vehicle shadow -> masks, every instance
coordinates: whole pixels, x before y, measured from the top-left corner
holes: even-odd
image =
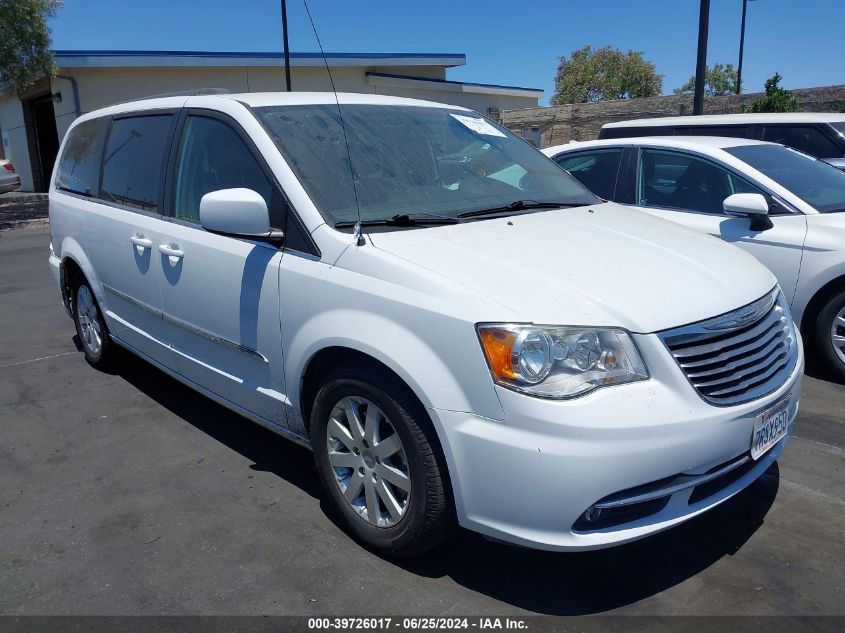
[[[126,352],[115,373],[168,410],[201,431],[252,461],[251,470],[269,472],[293,484],[312,497],[320,498],[320,485],[314,469],[313,457],[310,451],[257,424],[248,422],[243,417],[184,385],[142,360]]]
[[[521,548],[490,541],[463,529],[450,541],[422,558],[410,560],[383,559],[411,573],[430,578],[449,577],[460,585],[522,609],[553,615],[580,615],[601,613],[637,602],[691,578],[726,555],[734,555],[760,527],[778,492],[779,470],[776,462],[752,485],[722,505],[682,525],[648,538],[615,548],[577,553],[553,553]],[[201,395],[128,353],[116,373],[162,406],[216,440],[254,462],[251,469],[273,473],[314,498],[323,498],[310,452],[256,424],[245,424],[243,418]],[[338,516],[322,499],[320,505],[329,520],[339,526]]]

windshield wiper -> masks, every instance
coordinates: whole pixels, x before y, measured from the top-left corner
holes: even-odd
[[[462,218],[483,216],[512,211],[519,211],[531,209],[552,208],[561,208],[585,206],[592,203],[586,202],[540,202],[533,200],[516,200],[503,206],[480,209],[459,213],[457,217]]]
[[[388,218],[360,220],[361,226],[396,226],[403,227],[421,225],[455,224],[461,221],[455,217],[421,213],[415,214],[398,214]],[[345,228],[354,227],[359,221],[342,221],[334,224],[334,228]]]

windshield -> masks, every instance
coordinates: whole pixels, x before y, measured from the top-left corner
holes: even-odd
[[[821,212],[845,211],[845,173],[826,163],[791,149],[778,145],[749,145],[729,148],[725,150],[764,174]]]
[[[341,105],[347,141],[345,142],[336,104],[257,107],[255,112],[324,217],[332,224],[359,220],[357,196],[361,221],[383,220],[399,214],[422,214],[457,218],[458,213],[508,205],[517,200],[578,205],[596,204],[600,200],[546,157],[511,132],[474,113],[450,108],[385,105]],[[356,182],[353,188],[349,157]]]
[[[841,135],[845,136],[845,121],[842,121],[838,122],[832,122],[830,123]]]

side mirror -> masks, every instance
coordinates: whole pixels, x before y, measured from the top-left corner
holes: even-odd
[[[233,188],[209,192],[200,199],[200,224],[208,231],[220,234],[258,239],[281,239],[282,231],[271,229],[267,205],[263,197],[253,190],[244,188]]]
[[[769,209],[769,205],[765,197],[761,194],[747,193],[737,193],[726,198],[723,203],[723,209],[729,216],[750,218],[750,228],[755,231],[762,231],[773,227],[772,220],[768,217]]]

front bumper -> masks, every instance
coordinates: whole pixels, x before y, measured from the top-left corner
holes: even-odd
[[[466,413],[431,408],[430,412],[445,439],[443,443],[449,465],[459,521],[465,527],[496,539],[548,550],[582,550],[606,547],[634,540],[674,526],[728,499],[760,476],[783,451],[788,435],[758,460],[741,464],[722,478],[704,482],[703,477],[737,462],[749,452],[755,416],[784,398],[789,397],[789,436],[797,412],[804,362],[799,339],[797,364],[785,382],[775,391],[755,401],[732,407],[717,407],[702,401],[655,335],[637,335],[637,343],[646,359],[666,359],[649,365],[650,380],[602,389],[569,401],[544,400],[497,387],[506,419],[497,421]],[[629,497],[657,490],[669,490],[657,503],[641,507],[622,522],[596,529],[584,529],[583,513],[598,502]]]

